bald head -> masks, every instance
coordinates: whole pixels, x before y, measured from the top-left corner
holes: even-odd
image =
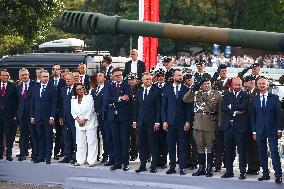
[[[232,83],[233,89],[234,91],[239,92],[241,90],[242,86],[242,80],[238,77],[236,77],[232,79]]]
[[[269,84],[268,80],[265,78],[260,77],[262,78],[258,79],[257,84],[257,88],[259,89],[260,93],[264,94],[265,93],[269,90],[268,89]]]

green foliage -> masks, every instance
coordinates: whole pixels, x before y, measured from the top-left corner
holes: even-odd
[[[4,55],[14,54],[21,53],[25,52],[25,51],[29,50],[28,46],[26,44],[24,39],[18,36],[6,35],[2,37],[0,37],[0,57],[2,57]]]

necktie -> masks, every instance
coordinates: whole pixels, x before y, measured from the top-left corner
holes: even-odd
[[[160,84],[157,86],[161,89],[162,88],[162,84]]]
[[[5,88],[6,90],[5,85],[3,82],[1,90],[1,95],[4,96],[5,94]]]
[[[57,87],[58,83],[58,79],[55,79],[54,82],[55,87]]]
[[[26,98],[27,94],[27,84],[25,82],[24,86],[23,97]]]
[[[144,92],[143,100],[146,100],[148,94],[147,93],[147,87],[146,89],[145,87]]]
[[[40,97],[42,97],[44,92],[46,88],[46,85],[42,85],[42,89]]]
[[[67,95],[69,95],[71,91],[71,87],[69,86],[67,90]]]
[[[97,96],[99,92],[100,86],[97,86],[96,88],[95,95]]]
[[[177,89],[175,89],[176,91],[176,99],[180,98],[179,97],[179,93],[180,91],[179,90],[179,86],[177,84],[175,88]]]
[[[119,93],[120,88],[120,84],[116,84],[116,92]]]
[[[83,77],[84,76],[80,75],[80,83],[83,84]]]
[[[262,95],[262,99],[261,106],[264,110],[265,107],[265,95]]]

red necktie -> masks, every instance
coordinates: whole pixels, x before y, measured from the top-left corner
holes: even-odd
[[[81,74],[80,79],[80,83],[83,84],[83,76]]]
[[[23,84],[25,85],[23,93],[23,97],[26,98],[27,94],[27,84]]]
[[[1,90],[1,95],[4,96],[5,94],[5,84],[3,82]]]

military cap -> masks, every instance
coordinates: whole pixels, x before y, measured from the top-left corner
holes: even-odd
[[[129,80],[138,79],[138,77],[136,73],[130,73],[126,76],[126,80]]]
[[[251,65],[250,68],[260,67],[260,64],[259,63],[255,63]]]
[[[172,58],[168,57],[166,57],[163,59],[163,63],[167,63],[172,61]]]
[[[157,69],[155,72],[155,74],[158,78],[160,76],[164,76],[165,74],[165,70],[162,68]]]
[[[204,83],[211,80],[211,76],[209,74],[207,75],[203,75],[203,76],[200,81],[200,86]]]
[[[194,75],[192,71],[186,71],[188,72],[184,72],[183,75],[184,79],[187,79],[192,78],[193,74]]]
[[[156,68],[155,67],[151,67],[149,71],[150,74],[153,75],[155,74],[156,70]]]
[[[256,79],[251,75],[249,75],[244,78],[244,82],[253,81]]]
[[[199,60],[196,64],[196,66],[200,66],[205,65],[206,61],[205,63],[205,60]]]

